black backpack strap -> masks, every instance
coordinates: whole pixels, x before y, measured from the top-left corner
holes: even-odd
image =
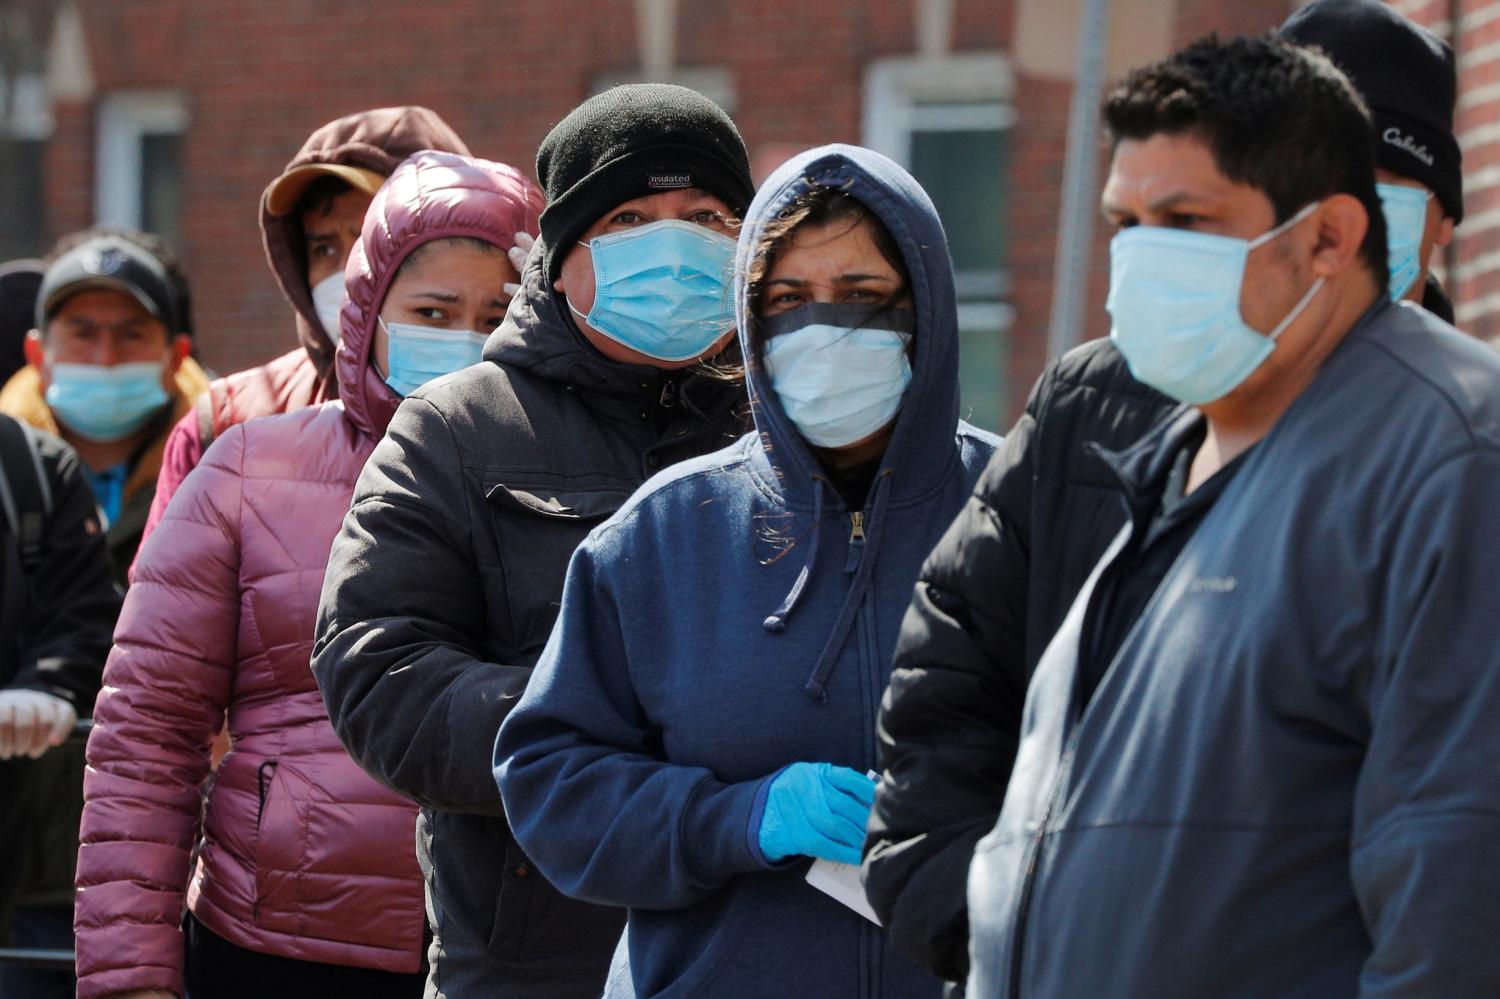
[[[194,407],[199,433],[200,446],[199,455],[206,453],[216,436],[215,430],[214,407],[211,387],[199,397]]]
[[[8,418],[0,418],[0,508],[16,540],[23,567],[28,574],[36,570],[41,560],[45,524],[52,511],[53,496],[42,465],[34,434],[24,423]]]

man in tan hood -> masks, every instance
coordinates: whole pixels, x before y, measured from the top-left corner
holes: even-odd
[[[343,296],[343,270],[348,251],[358,240],[366,208],[386,177],[413,152],[430,149],[469,155],[468,147],[437,113],[419,106],[374,109],[342,117],[318,128],[261,197],[261,226],[267,261],[294,313],[300,347],[261,365],[213,381],[191,411],[175,426],[167,443],[156,492],[145,529],[148,537],[177,489],[214,440],[229,427],[249,419],[317,405],[338,395],[332,365],[338,338],[338,312]]]

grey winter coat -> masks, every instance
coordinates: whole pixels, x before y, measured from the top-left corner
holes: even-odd
[[[1085,587],[1038,666],[1027,700],[1017,761],[998,824],[980,843],[969,876],[972,997],[1081,997],[1201,999],[1475,997],[1500,995],[1500,643],[1500,594],[1493,582],[1500,531],[1500,357],[1418,308],[1379,302],[1362,317],[1300,398],[1250,453],[1165,577],[1083,712],[1076,703],[1077,652],[1100,576],[1153,513],[1144,486],[1159,480],[1200,415],[1187,411],[1114,460],[1131,503],[1131,520]]]

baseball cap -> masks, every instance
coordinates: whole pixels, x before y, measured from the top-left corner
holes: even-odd
[[[302,195],[315,181],[324,176],[332,176],[344,181],[353,188],[373,196],[383,184],[385,176],[374,171],[344,164],[328,163],[324,164],[307,164],[287,170],[268,186],[264,194],[266,210],[273,216],[285,216],[295,210]]]
[[[145,249],[117,236],[101,236],[83,241],[53,261],[46,270],[37,296],[36,323],[38,330],[66,299],[82,291],[100,289],[118,291],[131,295],[152,315],[163,323],[170,333],[182,332],[181,308],[173,283],[163,263]]]

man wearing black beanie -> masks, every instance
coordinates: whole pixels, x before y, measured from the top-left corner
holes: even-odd
[[[1453,51],[1449,45],[1380,0],[1317,0],[1294,13],[1282,26],[1279,34],[1296,44],[1319,48],[1345,73],[1369,108],[1375,123],[1377,176],[1386,217],[1392,297],[1418,302],[1451,324],[1454,320],[1453,307],[1428,269],[1434,249],[1447,245],[1464,214],[1461,151],[1452,129],[1458,82]]]
[[[744,143],[727,115],[697,92],[661,84],[639,84],[592,97],[557,124],[541,143],[536,169],[549,201],[511,309],[484,349],[484,361],[408,395],[364,471],[328,565],[313,664],[338,736],[369,773],[424,805],[417,838],[434,938],[428,996],[597,999],[624,923],[624,912],[565,898],[542,877],[511,838],[489,763],[499,725],[520,695],[551,629],[572,549],[655,470],[724,446],[744,432],[742,387],[689,368],[719,352],[734,334],[725,287],[733,257],[733,227],[754,193]]]
[[[735,224],[754,194],[745,147],[729,117],[704,96],[680,87],[650,84],[616,88],[585,101],[554,128],[541,145],[536,170],[550,202],[505,321],[490,337],[480,364],[428,384],[406,398],[365,469],[327,569],[312,663],[335,729],[356,760],[372,775],[422,804],[417,849],[426,878],[433,941],[428,996],[597,999],[624,922],[624,912],[568,899],[547,883],[512,839],[490,765],[497,729],[522,693],[558,612],[564,577],[573,548],[652,474],[674,462],[724,447],[743,432],[743,388],[693,366],[718,354],[734,336],[728,280]]]

